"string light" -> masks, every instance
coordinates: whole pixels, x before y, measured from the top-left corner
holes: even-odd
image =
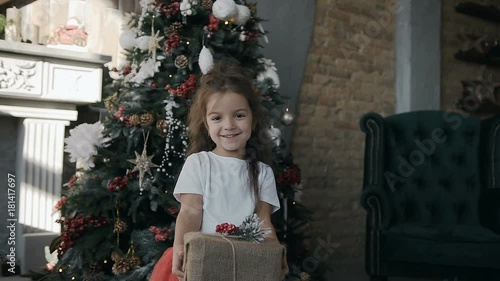
[[[103,263],[106,264],[107,262],[107,260],[104,260]]]
[[[225,21],[224,24],[227,25],[229,24],[229,21]]]
[[[191,43],[188,41],[185,43],[188,45]]]
[[[72,280],[75,280],[76,278],[74,276],[70,279]]]
[[[171,74],[169,74],[169,78],[170,78],[174,75]]]
[[[57,271],[61,272],[64,270],[60,269]]]

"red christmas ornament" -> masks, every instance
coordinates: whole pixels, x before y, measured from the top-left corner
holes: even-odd
[[[157,84],[156,83],[152,83],[151,86],[154,90],[155,89],[157,88]]]

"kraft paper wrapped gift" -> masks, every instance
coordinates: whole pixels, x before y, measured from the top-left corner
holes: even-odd
[[[219,235],[213,235],[203,234],[199,232],[191,232],[185,234],[184,239],[185,251],[184,260],[184,270],[185,274],[184,281],[281,281],[283,277],[282,265],[283,261],[286,257],[285,248],[284,246],[274,241],[264,241],[258,244],[233,238],[225,238]]]

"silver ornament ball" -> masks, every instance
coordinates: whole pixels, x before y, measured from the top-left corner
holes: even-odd
[[[288,126],[292,124],[295,119],[295,114],[290,111],[289,108],[286,108],[284,112],[282,113],[281,118],[281,123],[286,126]]]

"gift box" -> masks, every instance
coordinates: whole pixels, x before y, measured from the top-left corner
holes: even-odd
[[[191,232],[184,235],[184,270],[185,274],[184,281],[281,281],[284,276],[282,268],[283,261],[286,257],[285,247],[275,241],[264,241],[260,243],[256,243],[237,239],[220,235],[213,235],[203,234],[199,232]]]

